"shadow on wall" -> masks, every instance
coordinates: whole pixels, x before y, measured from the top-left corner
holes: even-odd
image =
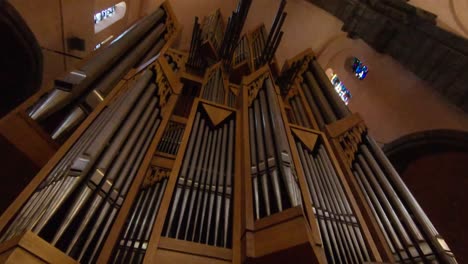
[[[0,118],[20,104],[39,89],[42,80],[43,64],[43,57],[37,41],[35,37],[21,16],[9,2],[5,1],[0,1],[0,33],[4,41],[0,41],[0,81],[1,85],[0,108]]]
[[[454,130],[433,130],[407,135],[383,147],[385,152],[437,229],[445,239],[457,258],[459,263],[468,263],[468,229],[465,225],[468,221],[468,213],[466,209],[468,202],[468,196],[465,192],[468,188],[468,174],[466,168],[468,161],[468,133]]]
[[[352,97],[348,106],[354,112],[358,112],[362,115],[372,134],[380,143],[388,143],[404,135],[420,131],[436,129],[452,129],[468,131],[468,115],[448,102],[426,83],[407,70],[390,56],[378,53],[361,40],[354,40],[342,35],[329,43],[318,56],[319,62],[324,69],[332,68],[346,87],[350,90]],[[344,62],[350,57],[356,57],[369,67],[369,73],[365,80],[358,80]]]

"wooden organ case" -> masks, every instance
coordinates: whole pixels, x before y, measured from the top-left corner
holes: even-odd
[[[350,113],[337,94],[311,51],[307,50],[288,60],[280,71],[274,55],[283,35],[281,28],[286,16],[282,0],[270,32],[262,25],[244,35],[240,35],[251,1],[241,0],[237,9],[225,24],[219,10],[204,19],[201,25],[195,20],[190,51],[184,52],[170,47],[180,29],[168,3],[163,4],[165,15],[172,23],[164,45],[147,60],[130,70],[96,106],[90,110],[51,158],[0,218],[0,261],[10,263],[347,263],[428,262],[457,263],[452,253],[367,131],[366,125],[359,115]],[[43,95],[38,95],[20,109],[27,109]]]

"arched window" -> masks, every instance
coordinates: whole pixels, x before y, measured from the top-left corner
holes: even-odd
[[[94,28],[95,33],[97,33],[110,26],[111,25],[124,17],[126,12],[126,3],[124,2],[120,2],[120,3],[95,13],[94,18]]]
[[[359,59],[355,57],[353,60],[352,67],[353,71],[358,79],[361,80],[365,79],[368,73],[368,69],[367,66],[362,63]]]

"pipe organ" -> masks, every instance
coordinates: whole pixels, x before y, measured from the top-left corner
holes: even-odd
[[[203,19],[201,24],[195,19],[190,49],[186,52],[169,47],[180,30],[169,4],[165,3],[152,14],[137,23],[106,49],[89,58],[81,68],[56,81],[54,88],[27,107],[32,119],[45,120],[61,109],[80,109],[64,115],[70,134],[56,153],[0,218],[0,259],[25,263],[41,261],[67,263],[337,263],[456,263],[455,257],[374,140],[359,115],[351,113],[340,99],[311,50],[307,50],[288,60],[280,71],[274,56],[282,36],[281,28],[285,21],[285,1],[281,2],[270,32],[263,24],[241,35],[251,1],[242,0],[226,24],[219,10]]]

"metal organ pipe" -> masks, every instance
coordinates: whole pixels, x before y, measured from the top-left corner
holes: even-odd
[[[23,205],[9,221],[0,238],[2,243],[29,230],[81,263],[95,263],[98,259],[115,263],[142,263],[147,252],[150,260],[159,257],[146,249],[158,246],[149,244],[152,238],[168,243],[199,243],[198,248],[219,247],[206,255],[224,260],[227,252],[231,252],[233,261],[245,252],[238,243],[242,240],[242,229],[253,227],[252,234],[258,231],[264,234],[305,221],[307,233],[313,230],[320,239],[310,246],[319,259],[323,253],[328,263],[361,263],[391,259],[401,263],[456,262],[447,246],[373,139],[366,134],[364,126],[360,124],[336,134],[332,124],[350,114],[311,53],[306,52],[288,61],[280,77],[275,80],[276,70],[268,71],[269,65],[245,78],[246,73],[270,63],[283,35],[281,29],[287,15],[284,11],[286,2],[282,0],[269,34],[263,26],[239,39],[251,0],[240,0],[237,9],[228,20],[227,29],[223,29],[219,10],[204,19],[202,25],[195,19],[189,55],[172,50],[163,53],[168,65],[149,65],[165,45],[168,29],[178,32],[177,23],[166,27],[164,10],[160,9],[130,29],[78,71],[74,71],[62,80],[57,80],[55,90],[36,104],[30,112],[34,119],[41,120],[73,100],[79,103],[54,133],[52,138],[58,138],[78,124],[104,100],[119,79],[134,65],[149,68],[136,74],[135,81],[119,89],[72,145],[60,158],[27,200],[19,200]],[[244,193],[245,179],[251,180],[253,211],[246,214],[240,206],[250,206],[250,202],[233,195]],[[364,219],[382,230],[384,242],[375,228],[368,230],[359,219]],[[363,218],[353,197],[355,190],[365,209]],[[250,168],[241,168],[249,162],[236,160],[241,154],[250,155]],[[316,120],[319,131],[330,125],[331,134],[312,131]],[[141,186],[134,180],[143,180],[142,164],[150,167]],[[245,241],[263,246],[254,234]],[[117,241],[112,251],[105,243]],[[302,208],[303,199],[313,208]],[[247,175],[239,173],[237,168],[246,169]],[[286,124],[284,111],[292,124]],[[164,209],[159,213],[164,194]],[[117,228],[120,234],[108,235]],[[161,124],[165,126],[164,131],[157,132]],[[281,87],[279,95],[274,81]],[[165,71],[173,71],[169,76],[164,76]],[[377,234],[379,244],[372,241]],[[389,248],[394,257],[386,255]],[[334,151],[343,153],[335,158]],[[238,143],[249,144],[246,149]],[[299,178],[304,185],[300,191]],[[235,142],[239,137],[246,142]],[[168,183],[171,189],[165,194]]]
[[[167,183],[168,179],[164,177],[148,187],[141,189],[138,194],[130,213],[130,218],[124,227],[123,231],[120,236],[119,242],[112,258],[113,263],[141,263],[143,259],[151,233],[161,202]],[[150,193],[151,197],[150,202],[143,204],[143,198],[146,193]],[[143,215],[142,221],[137,221],[137,215]],[[136,236],[130,236],[131,233],[136,234]]]
[[[116,98],[93,122],[75,144],[52,171],[24,206],[22,210],[16,217],[17,221],[9,227],[1,241],[5,240],[25,230],[31,230],[41,236],[43,233],[52,235],[51,242],[68,254],[75,257],[79,260],[85,259],[92,262],[105,237],[126,195],[149,145],[160,124],[159,116],[160,112],[156,95],[157,86],[150,83],[154,75],[151,71],[147,71],[141,75],[135,84]],[[61,210],[62,214],[57,214],[58,210],[67,204],[68,210]],[[50,223],[59,223],[58,228]],[[77,228],[69,228],[73,224]]]
[[[278,173],[278,165],[274,149],[274,144],[272,132],[272,127],[271,120],[268,116],[269,111],[266,102],[264,91],[260,89],[259,94],[262,116],[258,118],[262,120],[261,121],[264,128],[265,142],[266,151],[265,168],[269,175],[272,183],[274,195],[276,199],[276,204],[279,212],[283,210],[283,208],[281,196],[281,192]]]
[[[339,119],[343,118],[350,115],[351,113],[347,107],[336,92],[333,86],[323,70],[315,59],[310,62],[309,68],[312,72],[320,84],[320,87],[337,117]]]
[[[271,118],[272,130],[275,131],[274,136],[275,141],[278,153],[280,171],[282,171],[283,179],[286,185],[286,189],[292,206],[297,206],[301,204],[300,198],[300,194],[296,179],[291,168],[291,153],[287,139],[284,123],[279,105],[277,96],[271,79],[267,78],[264,83],[265,87],[266,95],[270,111],[269,117]]]
[[[232,210],[230,205],[232,194],[232,171],[234,163],[233,157],[234,147],[234,117],[229,117],[220,124],[214,126],[205,114],[197,112],[194,125],[189,140],[189,144],[184,155],[183,166],[179,174],[178,185],[170,206],[170,216],[166,221],[163,232],[166,236],[221,247],[230,247],[229,237],[231,232],[231,226]]]
[[[290,207],[294,207],[301,204],[301,200],[296,178],[293,174],[291,166],[291,154],[281,113],[274,89],[270,79],[266,78],[262,87],[259,91],[256,97],[248,108],[249,114],[249,124],[252,180],[255,210],[255,217],[258,219],[283,210]],[[270,193],[271,199],[275,202],[270,202]],[[285,205],[282,201],[287,201]]]
[[[107,69],[121,58],[125,52],[135,45],[148,30],[156,23],[163,18],[165,14],[164,10],[159,8],[151,15],[145,18],[129,31],[124,34],[118,41],[114,41],[110,46],[92,58],[78,70],[70,72],[67,76],[55,82],[55,89],[48,95],[46,99],[29,114],[32,119],[37,120],[41,120],[61,109],[73,100],[88,90],[90,85],[101,76]]]
[[[146,63],[151,59],[160,53],[161,49],[163,48],[166,43],[166,41],[163,36],[162,38],[160,38],[158,42],[148,51],[143,59],[140,60],[140,64],[137,66],[139,67],[143,66]]]
[[[360,153],[357,154],[357,162],[353,164],[355,174],[363,191],[368,197],[369,203],[389,245],[396,259],[402,262],[409,261],[415,262],[426,261],[442,261],[445,263],[457,263],[450,250],[443,239],[438,233],[384,154],[372,138],[368,135],[364,135],[364,142],[359,147]]]
[[[323,129],[325,125],[325,122],[323,117],[315,101],[313,95],[312,97],[311,91],[304,82],[303,84],[302,82],[301,87],[302,89],[306,98],[308,105],[309,105],[313,115],[314,115],[315,119],[316,120],[319,127],[319,129]]]
[[[142,42],[138,43],[134,49],[123,57],[116,66],[111,69],[99,82],[92,86],[93,91],[89,93],[71,113],[70,116],[75,116],[75,118],[72,122],[68,117],[64,122],[59,125],[52,135],[52,139],[56,139],[63,135],[63,133],[77,126],[80,122],[86,116],[86,112],[91,111],[96,108],[97,105],[104,100],[104,99],[120,80],[141,58],[151,47],[151,45],[160,39],[165,30],[165,25],[161,23],[154,28]],[[164,37],[158,43],[162,49],[164,42]]]
[[[309,194],[315,207],[314,212],[317,216],[318,224],[324,244],[328,261],[332,263],[361,263],[371,260],[364,241],[360,227],[352,210],[339,178],[322,143],[317,143],[313,150],[309,150],[299,139],[296,139],[296,144],[299,154],[300,161],[309,187]]]
[[[303,76],[310,91],[314,96],[314,99],[316,99],[317,105],[319,108],[324,120],[327,124],[333,123],[333,122],[337,121],[337,118],[332,109],[329,103],[322,92],[317,82],[314,77],[310,71],[306,71]],[[310,100],[309,103],[314,101],[316,100]]]

